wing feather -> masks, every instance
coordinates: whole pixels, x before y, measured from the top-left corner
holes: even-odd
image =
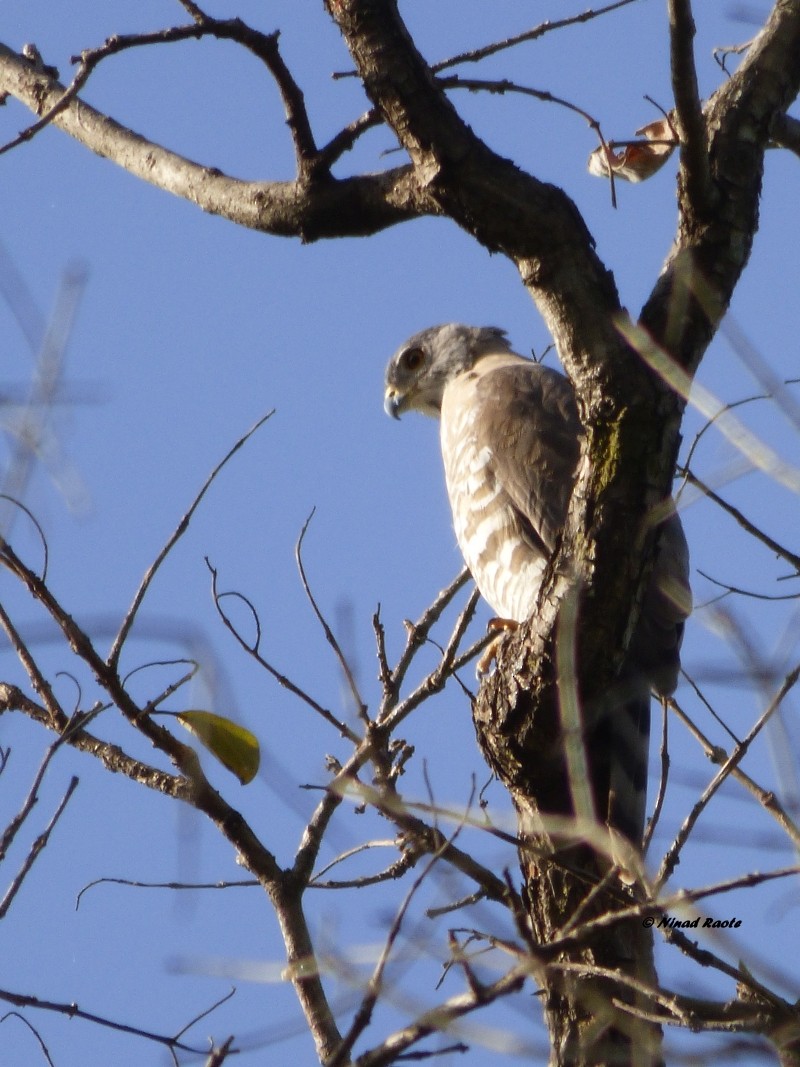
[[[488,447],[492,456],[492,473],[508,497],[516,515],[521,533],[536,552],[548,558],[554,550],[566,516],[578,460],[582,430],[571,384],[561,373],[537,364],[520,360],[511,364],[494,368],[481,376],[476,386],[476,433],[479,448]]]

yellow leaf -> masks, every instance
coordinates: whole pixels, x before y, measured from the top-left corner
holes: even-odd
[[[258,740],[250,731],[228,719],[210,712],[199,710],[189,710],[176,716],[185,728],[191,732],[214,756],[244,784],[248,784],[256,775],[260,762],[260,749]]]

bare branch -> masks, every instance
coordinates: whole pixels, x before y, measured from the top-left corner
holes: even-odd
[[[693,373],[718,324],[748,258],[756,228],[764,153],[768,147],[774,122],[796,97],[800,86],[800,12],[794,4],[776,3],[762,31],[758,34],[739,68],[708,102],[704,110],[705,127],[712,135],[708,144],[709,162],[717,189],[724,190],[726,226],[721,229],[703,218],[689,218],[690,203],[683,210],[684,217],[669,259],[641,314],[641,324],[658,341],[671,345],[682,366]],[[674,293],[679,292],[687,271],[707,287],[710,299],[688,304],[677,335],[669,333],[676,323],[671,319]],[[691,126],[698,116],[691,100],[682,102],[690,129],[681,132],[690,139],[690,149],[699,151],[699,141],[691,142]],[[687,30],[685,18],[680,24],[674,46],[679,50],[685,45]],[[689,63],[685,52],[675,57],[677,62]]]
[[[390,704],[381,708],[377,721],[386,729],[392,730],[417,707],[431,696],[440,691],[452,675],[454,669],[455,655],[461,640],[473,616],[479,601],[479,593],[474,589],[467,603],[457,621],[448,645],[443,652],[439,663],[435,669],[428,674],[410,694],[394,706]],[[410,639],[416,640],[419,633],[415,633]]]
[[[79,910],[84,894],[94,887],[105,884],[121,885],[135,888],[156,889],[166,889],[175,891],[186,890],[218,890],[234,888],[251,888],[261,884],[255,879],[248,879],[236,881],[221,881],[210,883],[158,882],[146,882],[130,879],[105,876],[93,880],[83,887],[76,896],[75,911]]]
[[[273,854],[264,846],[248,824],[209,784],[203,773],[194,750],[176,739],[166,728],[155,722],[132,699],[122,684],[117,673],[100,657],[87,635],[64,610],[45,584],[21,561],[6,542],[2,554],[3,563],[27,586],[29,592],[44,608],[58,626],[75,654],[89,667],[126,719],[174,763],[185,774],[183,779],[147,777],[147,784],[156,789],[162,783],[168,787],[164,791],[188,801],[209,817],[238,852],[244,865],[266,885],[281,881],[282,873]],[[67,724],[64,714],[55,704],[55,712],[48,707],[52,719],[47,723],[53,730]],[[135,772],[138,768],[131,760],[115,768]],[[39,672],[35,664],[31,664],[32,680],[38,685]],[[4,694],[9,700],[17,695],[13,687],[6,687]],[[104,761],[112,746],[104,746],[98,754]],[[8,619],[4,624],[8,630],[11,623]]]
[[[449,1031],[459,1020],[477,1009],[518,991],[522,988],[528,973],[527,965],[518,965],[493,983],[454,996],[430,1009],[409,1025],[387,1037],[383,1043],[357,1057],[353,1062],[353,1067],[387,1067],[401,1058],[407,1058],[407,1050],[430,1035]]]
[[[220,997],[208,1007],[199,1012],[195,1017],[187,1022],[182,1029],[179,1030],[175,1036],[179,1038],[202,1019],[206,1018],[235,995],[235,989],[231,989],[229,992]],[[229,1045],[232,1039],[228,1039],[225,1046]],[[222,1060],[217,1061],[222,1063]]]
[[[800,849],[800,829],[780,803],[772,790],[765,789],[737,766],[731,771],[733,778],[755,796],[761,805],[778,823],[783,831],[789,836],[796,848]],[[702,746],[707,757],[714,763],[720,765],[725,764],[729,758],[729,754],[720,746],[714,745],[680,706],[672,699],[669,705]]]
[[[4,918],[10,906],[21,887],[35,860],[47,845],[51,834],[78,784],[78,778],[73,776],[67,789],[45,829],[32,843],[28,853],[0,903],[0,920]]]
[[[457,814],[427,805],[411,804],[394,795],[388,794],[359,782],[348,781],[342,772],[331,787],[363,799],[397,825],[412,844],[421,852],[431,854],[442,850],[442,858],[481,887],[488,898],[507,905],[510,898],[509,888],[505,881],[467,852],[452,844],[448,844],[448,839],[438,827],[429,824],[413,813],[416,809],[435,816],[446,815],[459,825],[466,821],[463,814]],[[488,830],[492,835],[516,844],[516,838],[494,830]],[[479,829],[487,830],[482,824]]]
[[[321,881],[322,870],[309,882],[309,888],[337,890],[348,888],[359,888],[399,879],[415,866],[418,857],[415,851],[407,848],[393,863],[383,870],[374,874],[361,876],[350,879],[330,880]],[[373,846],[382,842],[368,842],[349,850],[329,864],[323,870],[328,870],[335,864],[340,862],[346,857]],[[396,848],[397,842],[388,842]]]
[[[375,108],[371,108],[357,119],[351,122],[318,151],[319,164],[328,171],[338,159],[345,153],[350,151],[360,136],[369,130],[381,125],[382,119],[379,111]]]
[[[731,72],[728,69],[727,60],[730,55],[739,56],[748,50],[753,42],[751,39],[741,44],[728,46],[721,46],[715,47],[712,51],[713,57],[723,72],[730,76]]]
[[[327,642],[333,650],[347,685],[356,710],[360,718],[365,724],[369,723],[366,706],[359,691],[355,678],[345,655],[330,626],[322,613],[310,588],[302,559],[302,545],[314,513],[313,510],[303,525],[295,550],[295,557],[304,591],[315,615],[322,628]]]
[[[33,1035],[36,1040],[49,1067],[55,1067],[55,1065],[48,1048],[39,1032],[23,1015],[18,1012],[6,1012],[0,1019],[0,1023],[4,1022],[9,1018],[15,1018],[24,1024]]]
[[[442,590],[416,623],[406,624],[407,636],[406,646],[392,674],[391,683],[391,698],[395,701],[413,659],[421,646],[425,643],[429,632],[456,594],[471,578],[468,568],[464,568],[452,582]],[[383,706],[378,718],[382,718],[385,713]]]
[[[182,1051],[196,1055],[204,1054],[206,1050],[188,1045],[176,1038],[160,1034],[127,1024],[112,1020],[80,1008],[74,1003],[64,1003],[46,1000],[34,996],[16,993],[0,988],[0,999],[18,1007],[29,1008],[57,1013],[70,1018],[78,1018],[106,1028],[133,1035],[178,1051]]]
[[[328,709],[324,707],[299,686],[273,666],[260,652],[260,640],[261,632],[260,621],[254,608],[248,599],[238,592],[228,592],[220,593],[217,588],[217,572],[207,559],[206,564],[212,576],[212,595],[216,609],[224,624],[245,651],[284,688],[296,696],[337,730],[341,736],[357,744],[361,738]],[[252,644],[248,643],[222,608],[221,601],[228,597],[234,597],[247,605],[256,621],[257,631],[256,641]]]
[[[103,59],[133,48],[172,43],[209,36],[233,41],[243,46],[264,63],[277,84],[284,106],[295,149],[299,177],[304,181],[310,177],[318,161],[318,155],[301,91],[282,58],[278,46],[279,33],[265,34],[249,26],[238,18],[222,20],[213,18],[201,11],[197,5],[192,5],[194,24],[166,29],[151,33],[115,35],[107,39],[101,47],[82,51],[79,57],[72,57],[73,62],[80,60],[80,87],[84,84],[90,74]],[[77,89],[74,82],[70,89],[71,97]]]
[[[77,725],[80,720],[75,721],[68,719],[62,712],[54,724],[50,712],[24,694],[18,687],[0,683],[0,711],[18,710],[49,729],[55,729],[62,734],[66,743],[80,751],[85,752],[100,760],[110,772],[119,773],[162,794],[184,800],[188,799],[189,783],[182,777],[173,775],[129,756],[118,746],[102,740]]]
[[[49,747],[35,775],[29,790],[18,813],[10,819],[0,838],[0,863],[4,858],[19,831],[30,814],[38,800],[38,794],[41,783],[52,759],[61,744],[60,740]]]
[[[662,735],[660,749],[661,771],[658,791],[654,805],[653,812],[647,824],[642,843],[642,855],[646,854],[659,820],[665,798],[670,766],[670,760],[668,742],[668,716],[667,712],[668,702],[662,699]]]
[[[685,182],[685,192],[692,211],[701,218],[708,218],[713,202],[706,133],[696,75],[693,50],[695,30],[690,0],[669,0],[670,48],[672,84],[676,107],[676,116],[680,141],[681,164]]]
[[[800,157],[800,119],[786,115],[782,115],[777,117],[773,127],[773,141],[776,146],[790,151]]]
[[[219,1047],[212,1050],[205,1063],[205,1067],[220,1067],[228,1057],[231,1052],[236,1052],[237,1050],[233,1048],[233,1037],[228,1037]]]
[[[742,761],[752,743],[800,678],[800,664],[785,676],[786,677],[775,695],[746,736],[736,747],[704,791],[689,813],[670,847],[665,854],[655,881],[656,888],[662,886],[672,873],[679,860],[680,852],[698,819],[714,795],[726,779]]]
[[[438,78],[439,84],[448,89],[465,88],[472,92],[485,91],[494,94],[518,94],[558,105],[582,117],[596,134],[604,158],[610,158],[611,154],[610,150],[617,142],[607,142],[604,136],[599,122],[584,109],[550,92],[520,85],[507,79],[492,80],[465,78],[455,74],[446,78]],[[608,167],[610,183],[612,207],[617,208],[615,177],[614,167]]]
[[[206,211],[255,230],[312,241],[327,237],[363,236],[422,215],[442,213],[440,208],[413,178],[407,166],[377,174],[313,183],[297,181],[250,182],[234,179],[213,168],[193,162],[137,134],[78,99],[70,99],[50,121],[92,151],[115,162],[140,179],[190,201]],[[0,93],[9,93],[38,114],[45,114],[63,99],[66,89],[54,78],[36,69],[0,43]]]
[[[502,51],[540,38],[548,33],[593,20],[637,1],[635,0],[615,0],[617,1],[594,10],[589,9],[579,14],[556,20],[548,20],[529,30],[499,42],[459,54],[432,65],[432,71],[437,72],[467,62],[476,62]]]
[[[781,545],[748,519],[744,515],[739,509],[724,500],[688,468],[681,468],[679,473],[686,478],[688,482],[696,487],[714,503],[728,514],[749,534],[761,542],[774,553],[788,562],[800,573],[800,556]]]
[[[211,472],[190,506],[145,574],[112,645],[108,658],[108,666],[114,672],[117,668],[122,649],[146,593],[160,567],[173,547],[186,531],[194,514],[206,493],[223,468],[257,431],[274,413],[273,409],[257,421],[228,451]]]
[[[47,724],[52,730],[67,722],[67,718],[55,697],[51,686],[2,605],[0,603],[0,625],[5,632],[17,656],[29,677],[34,690],[43,702],[48,718]],[[10,555],[11,549],[7,542],[1,542],[0,547],[0,560]]]
[[[394,945],[399,935],[402,924],[412,900],[425,880],[441,857],[446,846],[434,852],[419,875],[412,884],[396,912],[365,994],[348,1031],[343,1037],[342,1042],[329,1066],[338,1067],[346,1062],[356,1042],[370,1023],[374,1010],[382,991],[385,971]],[[457,827],[447,844],[451,844],[461,829]]]
[[[769,601],[777,601],[794,600],[800,598],[800,591],[794,593],[784,594],[769,594],[743,588],[715,578],[700,568],[697,568],[697,572],[708,581],[720,588],[724,589],[726,593],[734,594],[755,599]],[[797,575],[790,575],[784,577],[797,577]]]
[[[88,78],[89,72],[83,69],[79,69],[70,85],[51,104],[38,121],[34,122],[19,133],[15,138],[0,146],[0,155],[4,154],[29,140],[55,120],[57,116],[65,110],[76,97]],[[54,70],[50,75],[55,82],[57,78],[57,74]]]
[[[286,950],[287,962],[285,977],[292,982],[310,1032],[314,1040],[320,1062],[326,1063],[341,1043],[341,1036],[322,984],[318,965],[302,904],[302,885],[292,878],[281,881],[272,897]]]

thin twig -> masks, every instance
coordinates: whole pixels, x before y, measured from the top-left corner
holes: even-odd
[[[51,819],[45,828],[32,843],[28,853],[0,903],[0,920],[3,919],[37,858],[47,845],[51,834],[67,805],[78,784],[78,778],[73,776]]]
[[[777,693],[743,740],[739,743],[701,795],[679,830],[672,844],[664,855],[660,869],[654,884],[659,889],[672,873],[679,860],[681,850],[698,819],[722,784],[740,764],[753,741],[779,707],[786,696],[797,683],[800,673],[800,664],[787,674]]]
[[[457,825],[466,824],[508,844],[519,845],[518,838],[471,818],[466,817],[463,811],[451,811],[441,807],[409,802],[358,781],[348,780],[342,773],[331,788],[338,788],[349,795],[363,800],[393,822],[420,851],[430,853],[437,851],[448,841],[442,832],[413,813],[418,811],[437,819],[444,818]],[[470,854],[453,845],[447,845],[443,857],[451,866],[460,871],[482,888],[490,899],[506,903],[508,899],[508,889],[504,881]]]
[[[681,674],[690,685],[701,702],[709,712],[717,723],[730,738],[735,745],[739,744],[741,739],[730,727],[722,717],[716,710],[700,688],[698,684],[692,676],[682,667]],[[677,703],[671,697],[670,702],[670,706],[678,707]]]
[[[719,410],[706,419],[705,423],[696,434],[688,450],[685,462],[682,467],[678,468],[677,473],[682,475],[690,465],[696,451],[700,444],[703,437],[715,424],[718,419],[725,416],[728,411],[759,401],[772,399],[771,395],[762,393],[733,401],[721,406]]]
[[[314,513],[313,509],[304,524],[297,542],[295,552],[295,557],[304,591],[315,615],[322,628],[327,642],[333,650],[345,679],[359,717],[365,725],[369,725],[369,719],[366,705],[362,698],[353,673],[338,641],[318,605],[309,585],[302,558],[302,545]]]
[[[727,60],[728,56],[733,55],[740,56],[749,49],[753,42],[752,38],[741,44],[729,46],[717,46],[712,49],[712,56],[724,73],[730,77],[731,73],[727,67]]]
[[[800,598],[800,592],[785,594],[768,594],[746,589],[717,579],[698,567],[697,573],[714,585],[722,589],[727,593],[747,597],[753,599],[775,602],[780,601],[795,600]],[[784,577],[795,578],[799,575],[789,575]]]
[[[156,574],[170,551],[187,530],[193,516],[211,485],[224,467],[274,413],[273,409],[260,418],[228,451],[211,472],[190,506],[145,574],[112,645],[107,662],[108,667],[112,670],[116,670],[123,645],[133,624],[139,608]]]
[[[190,40],[198,40],[208,36],[223,40],[230,40],[247,49],[267,67],[278,88],[283,104],[294,147],[299,178],[308,178],[320,162],[302,92],[283,59],[278,48],[279,32],[266,34],[248,25],[240,18],[216,19],[203,12],[197,4],[185,5],[194,20],[193,24],[168,28],[150,33],[113,35],[97,48],[84,50],[80,55],[71,57],[73,62],[80,62],[79,70],[69,90],[47,117],[49,122],[68,103],[102,60],[130,49]]]
[[[213,1049],[205,1062],[204,1067],[220,1067],[228,1057],[229,1053],[238,1051],[232,1048],[234,1039],[233,1036],[229,1036],[220,1046]]]
[[[51,108],[35,122],[24,129],[14,138],[0,147],[0,155],[5,153],[28,141],[48,125],[71,103],[88,79],[90,70],[81,65],[69,86],[63,89],[63,93]],[[58,84],[56,75],[51,73],[50,77]]]
[[[175,665],[179,663],[189,663],[192,668],[174,682],[169,684],[165,689],[147,702],[144,708],[145,713],[149,713],[155,710],[166,700],[195,677],[200,669],[200,665],[197,661],[185,660],[177,660],[173,661],[157,661],[144,665],[140,669],[147,667],[170,665]]]
[[[133,781],[137,781],[165,795],[188,799],[188,783],[186,779],[169,773],[131,757],[118,746],[102,740],[77,725],[85,720],[82,716],[70,720],[62,712],[55,722],[47,709],[31,699],[17,687],[0,683],[0,710],[19,710],[47,728],[61,733],[65,743],[98,759],[112,772],[121,773]]]
[[[440,906],[427,908],[425,912],[426,917],[433,919],[449,914],[461,909],[473,906],[487,897],[483,890],[478,890],[459,899]]]
[[[739,452],[744,460],[793,492],[800,493],[800,467],[782,459],[774,449],[762,440],[731,413],[731,405],[722,405],[716,396],[695,380],[667,350],[658,345],[643,327],[633,323],[625,313],[615,318],[616,328],[647,365],[661,377],[673,389],[708,419],[715,419],[717,428]],[[692,294],[701,302],[710,303],[710,298],[700,291],[700,284],[693,284]],[[710,306],[706,313],[712,316]]]
[[[442,590],[416,623],[407,623],[407,643],[392,674],[391,681],[391,700],[395,700],[409,668],[416,654],[425,642],[430,630],[458,592],[472,578],[466,566],[449,585]],[[380,719],[389,710],[385,699],[378,717]]]
[[[410,1024],[392,1033],[379,1045],[362,1054],[352,1061],[354,1067],[385,1067],[410,1058],[414,1054],[407,1051],[416,1044],[430,1035],[449,1031],[462,1018],[483,1007],[520,990],[524,984],[529,972],[528,964],[519,964],[495,982],[481,987],[480,990],[469,990],[450,998],[426,1011]],[[458,1046],[459,1051],[467,1051],[463,1046]]]
[[[0,1023],[4,1022],[8,1018],[15,1018],[24,1024],[35,1038],[48,1064],[52,1067],[56,1067],[48,1048],[39,1032],[30,1022],[25,1016],[18,1012],[6,1012],[0,1019]]]
[[[13,496],[7,493],[0,493],[0,499],[10,502],[15,507],[22,511],[31,521],[38,534],[43,547],[43,558],[41,572],[41,580],[46,582],[49,556],[49,550],[46,538],[43,529],[31,510],[20,500]],[[9,533],[7,529],[3,533],[5,534]]]
[[[117,671],[101,658],[87,634],[64,609],[45,583],[19,558],[9,544],[5,543],[0,554],[0,559],[19,580],[24,583],[32,597],[39,602],[57,625],[75,655],[87,665],[126,719],[188,775],[182,784],[198,790],[201,785],[207,785],[194,750],[180,742],[167,730],[148,717],[130,696],[122,684]],[[0,623],[6,631],[37,692],[43,699],[51,717],[48,724],[51,729],[63,732],[70,722],[54,698],[50,687],[0,604]],[[170,789],[170,795],[178,795]]]
[[[30,814],[38,800],[39,788],[49,765],[62,742],[59,737],[47,750],[34,777],[31,785],[19,811],[8,823],[0,838],[0,861],[2,861],[20,829]]]
[[[384,695],[386,695],[391,686],[392,678],[392,673],[388,662],[385,639],[385,630],[380,615],[380,604],[372,618],[373,632],[375,637],[376,649],[379,667],[379,679],[381,683]]]
[[[83,887],[76,896],[75,911],[79,910],[84,895],[92,888],[105,884],[121,885],[135,888],[156,889],[162,889],[176,891],[186,891],[220,890],[234,888],[252,888],[261,884],[255,879],[247,879],[236,881],[221,881],[205,883],[161,882],[147,882],[117,877],[105,876],[93,880]]]
[[[82,1009],[74,1002],[67,1003],[45,1000],[34,996],[16,993],[0,988],[0,999],[19,1007],[48,1011],[63,1015],[69,1018],[79,1018],[97,1025],[133,1035],[170,1048],[196,1055],[204,1054],[207,1050],[188,1045],[168,1035],[163,1035],[124,1023],[118,1022]]]
[[[341,736],[346,738],[355,744],[359,744],[360,738],[350,727],[312,697],[307,692],[272,665],[259,651],[260,635],[260,622],[252,604],[244,595],[237,592],[220,593],[217,588],[217,572],[206,557],[206,563],[212,578],[212,597],[217,611],[223,623],[239,644],[252,658],[284,688],[291,692],[337,730]],[[257,622],[257,638],[255,643],[249,644],[222,608],[221,601],[228,597],[235,597],[248,606]]]
[[[480,598],[478,591],[474,589],[457,620],[448,643],[438,664],[417,687],[413,692],[393,707],[383,701],[377,719],[385,729],[392,730],[421,703],[443,688],[452,673],[458,646],[473,616]],[[419,637],[419,628],[409,635],[409,645]],[[397,677],[398,667],[393,674],[393,680]]]
[[[355,143],[362,134],[382,124],[383,118],[378,108],[371,108],[336,134],[329,142],[318,150],[319,163],[325,170],[329,170],[338,159],[353,147]]]
[[[557,20],[547,20],[529,30],[505,39],[471,50],[460,53],[432,65],[431,69],[435,73],[462,63],[477,62],[500,52],[540,38],[548,33],[592,20],[636,1],[637,0],[614,0],[616,1],[596,10],[588,10],[582,13]],[[334,72],[334,79],[354,76],[355,72]]]
[[[611,144],[606,139],[602,131],[599,121],[584,109],[548,91],[520,85],[507,79],[492,80],[463,78],[458,75],[452,75],[447,77],[437,79],[438,83],[445,89],[465,88],[473,92],[484,91],[494,94],[502,95],[508,93],[528,96],[543,102],[552,103],[567,109],[583,118],[595,133],[607,158],[610,157]],[[609,173],[612,207],[617,208],[615,176],[613,167],[609,167]]]
[[[733,778],[754,795],[763,808],[775,819],[782,829],[792,840],[796,848],[800,849],[800,829],[780,803],[772,790],[766,790],[740,768],[735,768],[732,772]],[[704,749],[705,755],[714,763],[721,766],[730,756],[722,746],[714,745],[678,704],[672,698],[669,703],[671,708]]]
[[[68,719],[56,698],[50,685],[1,603],[0,604],[0,624],[27,674],[35,691],[42,701],[48,713],[50,729],[63,729]],[[3,543],[0,558],[9,561],[13,557],[9,544]]]
[[[319,870],[309,882],[309,886],[328,888],[332,883],[327,884],[320,882],[322,876],[339,864],[356,855],[374,848],[398,848],[398,841],[394,839],[379,840],[363,842],[341,853]],[[385,880],[383,876],[378,876],[378,880]]]
[[[426,879],[442,856],[448,846],[452,845],[462,827],[457,827],[445,844],[431,855],[421,872],[411,885],[395,914],[394,918],[387,935],[378,961],[367,986],[367,990],[348,1030],[343,1036],[341,1044],[332,1057],[329,1067],[339,1067],[349,1059],[350,1053],[356,1042],[370,1023],[376,1005],[383,989],[385,971],[406,915],[413,899]]]
[[[662,698],[661,704],[662,708],[662,735],[660,749],[661,770],[658,791],[652,815],[649,820],[644,834],[642,846],[642,854],[645,855],[652,839],[661,814],[666,793],[670,764],[670,760],[668,744],[668,716],[667,712],[668,702]]]
[[[234,996],[237,991],[233,987],[229,992],[220,997],[207,1008],[201,1011],[176,1032],[175,1037],[179,1038],[200,1021],[206,1018]]]
[[[432,65],[434,73],[462,63],[479,61],[497,53],[540,38],[546,34],[571,26],[587,22],[637,1],[635,0],[614,0],[616,1],[596,10],[588,10],[576,15],[557,20],[548,20],[529,30],[501,41],[472,50],[461,53]]]
[[[697,488],[714,503],[728,514],[749,534],[756,538],[777,555],[788,562],[800,573],[800,555],[792,552],[777,542],[744,516],[740,510],[724,500],[690,470],[683,467],[679,472],[693,485]]]

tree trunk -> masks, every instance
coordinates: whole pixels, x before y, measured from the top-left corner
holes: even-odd
[[[563,829],[573,817],[570,784],[563,750],[557,701],[539,679],[526,679],[524,631],[502,648],[497,671],[482,687],[473,712],[477,736],[486,759],[510,791],[517,811],[523,891],[535,953],[546,962],[535,971],[542,985],[543,1008],[551,1042],[551,1067],[659,1067],[662,1063],[662,1028],[620,1006],[637,1004],[636,986],[656,987],[652,934],[640,917],[584,931],[586,921],[636,903],[636,887],[627,885],[610,863],[607,850]],[[598,827],[598,832],[608,841],[606,829]]]

